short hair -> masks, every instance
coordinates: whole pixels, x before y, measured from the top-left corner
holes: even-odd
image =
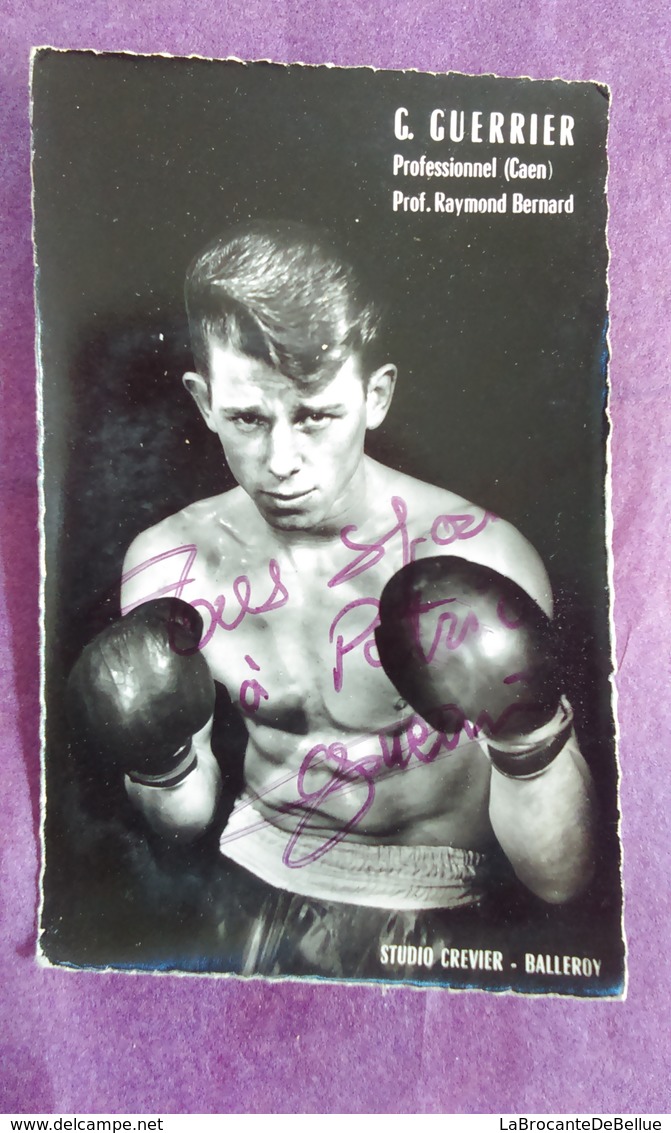
[[[353,264],[338,251],[325,231],[297,222],[257,222],[235,228],[212,241],[193,261],[187,273],[185,295],[195,366],[209,380],[209,343],[213,338],[247,356],[261,360],[301,386],[309,387],[329,380],[350,354],[359,355],[366,380],[379,363],[382,314]]]

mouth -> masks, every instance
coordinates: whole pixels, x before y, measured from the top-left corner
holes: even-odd
[[[309,489],[305,491],[295,492],[276,492],[266,491],[262,492],[262,496],[270,503],[270,506],[277,509],[288,510],[299,507],[312,493],[314,489]]]

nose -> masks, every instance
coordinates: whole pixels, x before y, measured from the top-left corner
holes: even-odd
[[[299,439],[296,435],[290,423],[286,421],[278,421],[272,427],[268,436],[268,448],[267,463],[269,471],[278,480],[285,480],[291,477],[300,469],[301,459],[299,448]]]

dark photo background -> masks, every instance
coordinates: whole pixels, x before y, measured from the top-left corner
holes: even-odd
[[[368,274],[389,310],[389,355],[400,370],[391,416],[369,442],[371,455],[412,475],[450,488],[512,521],[536,545],[550,572],[566,648],[567,690],[601,802],[597,879],[583,901],[554,910],[508,888],[490,939],[507,927],[524,949],[601,956],[604,969],[592,992],[620,988],[622,971],[616,782],[611,705],[604,488],[606,431],[606,97],[596,85],[180,60],[43,51],[37,56],[33,89],[35,212],[41,364],[43,379],[46,558],[46,852],[42,947],[51,961],[83,965],[235,969],[234,941],[212,941],[222,889],[215,833],[192,850],[175,853],[147,836],[127,807],[119,783],[102,783],[69,734],[64,706],[65,679],[82,646],[118,612],[118,587],[124,551],[136,533],[186,504],[232,486],[221,450],[198,416],[179,379],[190,363],[182,296],[184,273],[194,254],[221,229],[252,217],[299,219],[328,227]],[[425,123],[433,107],[572,114],[576,121],[573,149],[437,144],[419,136],[403,144],[393,138],[393,111],[406,105],[414,122]],[[502,192],[576,198],[572,216],[394,214],[393,189],[498,197]],[[487,160],[514,152],[524,160],[553,159],[552,181],[406,181],[391,175],[393,153],[434,159]],[[230,769],[229,799],[238,785],[244,736],[232,725],[217,739]]]

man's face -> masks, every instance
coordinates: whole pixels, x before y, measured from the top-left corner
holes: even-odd
[[[391,397],[395,373],[391,365],[376,372],[364,388],[358,358],[350,356],[327,384],[306,392],[266,364],[213,341],[210,354],[210,388],[199,375],[186,374],[185,383],[194,396],[209,428],[219,436],[232,474],[254,502],[259,512],[273,528],[288,530],[328,529],[346,517],[360,494],[365,429],[375,427],[384,419]]]

